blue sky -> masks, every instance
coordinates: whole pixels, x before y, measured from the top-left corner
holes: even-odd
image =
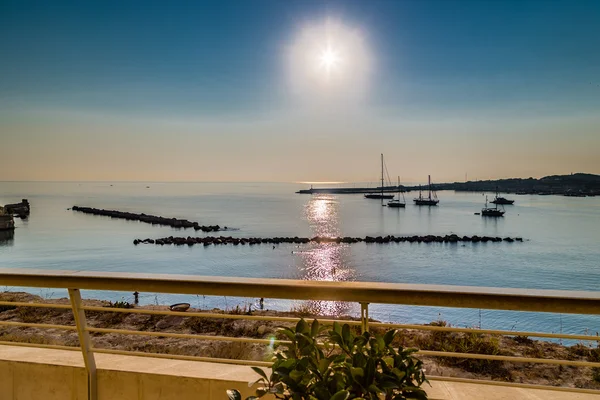
[[[0,1],[0,134],[6,144],[31,147],[31,153],[4,157],[5,163],[23,168],[1,168],[0,179],[207,180],[369,180],[379,153],[401,149],[402,156],[387,155],[396,170],[406,171],[407,180],[422,180],[420,175],[437,174],[440,180],[459,180],[465,172],[481,178],[566,173],[580,171],[600,173],[600,163],[590,149],[600,144],[600,1],[401,1],[213,1],[209,2],[120,1]],[[350,105],[314,92],[310,102],[297,100],[289,90],[290,73],[285,56],[304,27],[323,24],[332,19],[363,38],[371,62],[367,87],[357,104]],[[436,158],[428,172],[413,167],[424,148]],[[218,158],[234,159],[220,172],[206,171]],[[183,159],[173,163],[163,154],[167,141]],[[106,144],[100,137],[123,144],[117,149]],[[514,168],[506,168],[503,160],[514,158]]]

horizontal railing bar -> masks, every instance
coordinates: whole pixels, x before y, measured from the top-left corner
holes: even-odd
[[[282,341],[275,339],[272,340],[268,339],[263,339],[240,337],[216,336],[206,335],[184,334],[180,333],[160,332],[138,331],[118,329],[100,328],[89,327],[85,329],[89,332],[102,333],[113,333],[129,335],[165,337],[204,340],[222,341],[239,342],[252,343],[269,344],[273,343],[282,344],[291,344],[291,341]]]
[[[287,299],[357,302],[461,308],[473,308],[563,313],[574,314],[600,314],[600,292],[499,288],[367,282],[344,282],[225,277],[208,277],[184,275],[151,274],[79,271],[64,271],[33,269],[0,269],[0,280],[3,285],[33,287],[75,288],[89,290],[108,290],[134,292],[168,293],[219,296],[253,297]]]
[[[153,315],[161,315],[185,317],[217,318],[228,319],[251,320],[279,322],[284,322],[297,323],[301,318],[299,317],[286,317],[268,316],[252,315],[230,314],[226,314],[202,312],[181,312],[161,310],[141,309],[137,309],[131,308],[127,309],[123,308],[88,306],[83,306],[82,309],[86,311],[114,312]],[[350,325],[360,325],[361,321],[330,319],[324,319],[316,317],[320,322],[333,324],[335,322],[342,323],[346,323]]]
[[[369,322],[370,327],[392,328],[409,329],[432,331],[454,332],[501,335],[508,336],[526,336],[577,340],[600,341],[600,337],[593,335],[561,334],[537,332],[519,331],[494,330],[490,329],[467,328],[449,327],[445,327],[428,325],[406,324],[380,323],[373,322]]]
[[[486,329],[435,326],[431,325],[402,324],[370,322],[370,327],[409,329],[432,331],[471,333],[492,334],[511,336],[522,336],[551,338],[577,340],[600,341],[600,337],[595,335],[561,334],[553,333],[522,331],[513,331]],[[190,317],[213,318],[252,320],[276,322],[288,322],[292,323],[297,322],[302,318],[298,317],[284,317],[252,315],[227,314],[200,312],[180,312],[163,310],[141,309],[129,309],[110,307],[88,306],[83,306],[82,309],[89,311],[109,312],[132,313],[136,314],[157,315]],[[322,323],[331,323],[335,322],[358,326],[362,322],[351,320],[326,319],[315,317]],[[65,305],[56,308],[70,309],[72,307]],[[18,303],[18,305],[31,305],[32,303]],[[41,303],[34,303],[37,306],[46,307]],[[11,302],[0,302],[1,305]]]
[[[0,345],[16,346],[21,347],[44,348],[48,349],[67,350],[80,351],[81,349],[80,347],[59,345],[39,344],[28,343],[22,342],[0,341]]]
[[[61,304],[47,303],[38,303],[20,302],[4,301],[0,301],[0,305],[5,305],[19,307],[35,307],[44,308],[67,309],[71,309],[70,305]]]
[[[272,363],[268,362],[244,360],[234,360],[218,358],[193,356],[162,354],[156,354],[140,352],[126,351],[106,349],[94,349],[95,352],[99,353],[123,355],[150,357],[196,361],[202,361],[231,364],[242,365],[266,367],[271,367]],[[427,379],[435,381],[445,381],[463,383],[469,383],[511,387],[570,392],[594,394],[600,394],[600,391],[590,389],[574,388],[555,386],[549,386],[498,381],[482,380],[463,378],[459,378],[436,376],[427,375]]]
[[[523,331],[513,331],[486,329],[446,327],[427,325],[370,322],[370,327],[407,329],[434,331],[490,334],[510,336],[522,336],[551,338],[575,340],[600,341],[600,337],[595,335],[564,334]],[[232,319],[265,321],[276,322],[297,322],[302,318],[296,317],[288,317],[245,315],[228,314],[197,312],[181,312],[161,310],[141,309],[128,309],[109,307],[85,306],[81,308],[88,311],[131,313],[140,314],[191,317],[214,318]],[[45,307],[52,308],[70,309],[71,307],[67,305],[49,305],[41,303],[30,303],[0,302],[0,305],[13,304],[20,306]],[[353,325],[360,325],[361,321],[329,319],[316,318],[322,323],[331,323],[335,322]]]
[[[10,321],[0,321],[0,325],[12,326],[27,327],[32,327],[50,329],[76,330],[76,326],[62,325],[51,324],[37,323],[30,323]]]
[[[273,364],[269,362],[243,360],[234,360],[218,358],[194,356],[163,354],[157,353],[157,354],[141,352],[127,351],[107,349],[94,349],[94,352],[98,353],[122,355],[149,357],[195,361],[199,361],[252,366],[269,367]],[[462,383],[482,384],[487,385],[511,387],[544,390],[549,390],[567,392],[585,393],[592,394],[600,394],[600,391],[590,389],[574,388],[555,386],[549,386],[498,381],[482,380],[463,378],[458,378],[428,375],[427,379],[434,381],[444,381]]]
[[[511,336],[526,336],[577,340],[600,341],[600,337],[593,335],[563,334],[539,332],[498,330],[470,328],[446,327],[428,325],[369,322],[370,327],[406,329],[471,333],[492,334]],[[289,322],[294,323],[299,321],[301,317],[287,317],[244,315],[197,312],[180,312],[161,310],[139,309],[128,309],[107,307],[87,306],[83,306],[83,310],[90,311],[132,313],[152,315],[161,315],[189,317],[215,318],[268,321],[275,322]],[[332,323],[337,322],[342,324],[357,325],[361,325],[360,321],[337,319],[324,319],[316,316],[320,323]]]
[[[245,360],[239,360],[218,358],[194,356],[178,355],[158,353],[149,353],[134,351],[128,351],[97,348],[93,348],[93,353],[113,354],[131,356],[137,356],[154,358],[158,358],[193,361],[199,361],[221,363],[227,364],[242,365],[265,367],[270,367],[273,362],[268,362]]]
[[[505,356],[468,353],[438,351],[422,350],[418,350],[417,354],[428,356],[434,356],[458,358],[466,358],[484,360],[507,361],[512,362],[529,363],[548,364],[565,365],[583,367],[600,367],[600,362],[594,362],[580,361],[547,359],[523,357]]]
[[[444,381],[460,383],[479,384],[485,385],[500,386],[520,388],[540,390],[548,390],[566,392],[584,393],[589,394],[600,395],[600,390],[577,388],[558,386],[547,386],[543,385],[519,383],[500,381],[483,380],[464,378],[460,378],[440,376],[435,376],[427,375],[428,380],[445,382]]]
[[[511,362],[534,363],[566,365],[585,367],[600,367],[600,363],[594,362],[546,359],[536,358],[507,356],[465,353],[439,351],[419,350],[418,353],[427,356],[437,356],[459,358],[466,358],[486,360],[511,361]],[[126,330],[88,327],[86,331],[101,333],[112,333],[144,336],[167,337],[203,340],[225,341],[254,343],[271,344],[272,341],[268,339],[260,339],[237,337],[215,336],[160,332],[150,332]],[[279,344],[289,344],[292,342],[273,340],[273,342]]]

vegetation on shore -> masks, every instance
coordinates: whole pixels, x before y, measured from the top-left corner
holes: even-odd
[[[503,336],[474,333],[465,333],[401,329],[391,345],[398,347],[443,351],[600,362],[600,348],[584,343],[578,343],[570,346],[518,336]],[[418,356],[422,359],[428,375],[448,376],[497,380],[513,382],[600,389],[600,373],[598,369],[547,364],[516,363],[462,358]],[[271,339],[271,338],[287,339],[276,331],[282,324],[278,322],[194,317],[151,315],[110,312],[86,312],[88,326],[154,332],[168,332]],[[167,354],[255,360],[269,360],[273,353],[273,347],[265,344],[232,342],[116,334],[91,333],[94,347]],[[75,346],[79,344],[76,332],[56,329],[26,328],[10,326],[0,326],[0,341],[8,341]],[[0,306],[0,320],[65,325],[75,325],[71,310],[28,307]],[[68,299],[45,300],[38,296],[25,293],[6,292],[0,294],[0,300],[68,304]],[[253,315],[299,317],[309,317],[300,312],[252,311]],[[111,302],[86,299],[85,304],[97,306],[110,306]],[[143,306],[148,309],[167,310],[167,306]],[[382,329],[370,328],[373,335],[386,333]],[[237,308],[227,313],[238,314],[248,312]],[[226,313],[221,310],[193,310],[215,313]],[[442,320],[431,324],[445,325]],[[354,333],[358,333],[358,327],[353,327]],[[122,308],[126,308],[127,303],[123,301]],[[283,324],[289,328],[294,324]]]
[[[528,178],[515,178],[492,180],[481,180],[447,183],[435,183],[431,185],[432,190],[440,191],[445,190],[481,192],[495,192],[495,191],[520,194],[560,195],[580,197],[600,195],[600,175],[581,173],[566,175],[556,175],[548,176],[538,179],[532,177]],[[295,193],[308,194],[328,193],[338,194],[367,193],[380,190],[389,193],[401,190],[406,192],[422,190],[422,186],[402,186],[388,186],[372,188],[340,187],[325,188],[323,187],[299,190]]]
[[[471,191],[482,192],[486,191],[491,192],[498,190],[504,192],[523,194],[553,194],[579,196],[593,196],[600,195],[600,175],[581,173],[566,175],[554,175],[536,179],[531,177],[526,179],[519,178],[479,181],[460,182],[436,184],[432,185],[433,190],[442,190]],[[409,190],[418,190],[418,187],[410,187]]]

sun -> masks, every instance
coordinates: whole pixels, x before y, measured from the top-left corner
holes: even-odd
[[[329,74],[334,70],[339,67],[341,60],[338,52],[333,49],[329,46],[322,51],[319,57],[319,64],[321,68],[322,68]]]
[[[339,20],[328,18],[323,20],[305,24],[300,29],[290,45],[286,46],[286,53],[285,62],[288,69],[289,88],[291,94],[312,107],[318,99],[325,101],[330,105],[362,102],[365,98],[372,75],[373,58],[369,48],[365,32],[358,27],[347,25]]]

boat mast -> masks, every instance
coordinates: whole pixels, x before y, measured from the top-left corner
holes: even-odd
[[[429,174],[428,176],[428,182],[429,190],[428,197],[430,201],[431,199],[431,179]]]
[[[383,186],[384,188],[384,163],[383,154],[381,154],[381,195],[383,200],[383,195],[384,191]]]

